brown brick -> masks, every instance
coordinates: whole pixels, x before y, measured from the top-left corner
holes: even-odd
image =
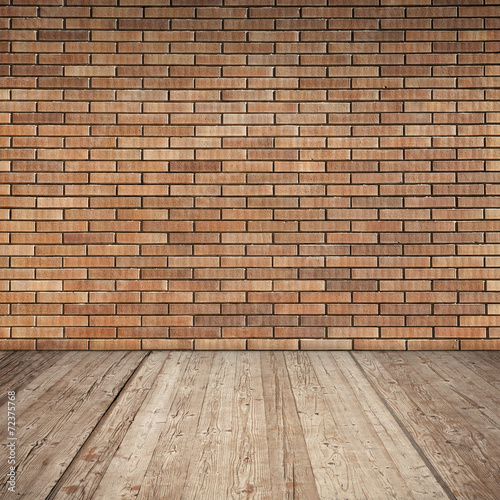
[[[488,339],[486,340],[460,340],[460,349],[465,350],[500,350],[500,339]]]
[[[113,339],[114,340],[108,339],[103,340],[99,339],[91,339],[89,342],[89,346],[90,350],[139,350],[141,347],[141,341],[133,339],[128,340],[124,339],[119,340]]]
[[[142,348],[146,350],[193,350],[193,340],[185,339],[142,339]]]
[[[193,337],[198,339],[201,338],[220,338],[221,336],[220,328],[216,327],[191,327],[187,328],[183,327],[170,327],[170,336],[173,338],[188,338]]]
[[[410,5],[328,5],[327,0],[312,0],[306,7],[299,0],[190,0],[101,2],[96,6],[71,0],[63,8],[49,0],[36,8],[22,0],[22,5],[4,7],[0,98],[0,244],[0,285],[6,321],[13,322],[0,335],[35,335],[28,348],[88,348],[90,339],[111,339],[110,348],[250,348],[266,345],[247,337],[263,335],[276,348],[473,348],[478,338],[489,348],[500,330],[497,326],[499,259],[498,116],[497,22],[494,6]],[[218,344],[226,335],[239,337]]]
[[[32,340],[26,339],[27,340],[13,339],[0,339],[0,349],[8,351],[9,350],[36,350],[36,340]]]
[[[300,349],[303,350],[352,350],[352,340],[348,339],[300,339]]]
[[[378,337],[378,328],[374,327],[328,327],[328,338],[374,338]]]
[[[428,338],[432,337],[432,328],[428,327],[405,327],[404,329],[391,327],[381,327],[381,338]]]
[[[408,341],[407,346],[408,350],[458,350],[458,340],[422,340],[412,339]]]
[[[84,339],[38,339],[36,342],[36,350],[52,350],[56,351],[63,350],[88,350],[88,341]]]
[[[246,339],[196,339],[194,342],[194,349],[197,350],[246,350]]]
[[[250,350],[298,350],[299,341],[295,339],[249,339],[247,342],[247,349]]]
[[[63,328],[53,327],[12,327],[12,338],[57,338],[63,336]]]
[[[406,350],[406,341],[402,339],[383,339],[385,340],[377,339],[353,339],[353,346],[354,350]]]

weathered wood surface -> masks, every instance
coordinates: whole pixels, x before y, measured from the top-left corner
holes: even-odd
[[[266,420],[269,434],[270,466],[272,485],[272,494],[269,498],[286,500],[299,499],[306,499],[316,500],[320,498],[313,471],[304,433],[300,424],[300,419],[283,353],[279,352],[262,352],[261,357],[261,369],[263,376],[264,397],[266,413]]]
[[[408,445],[407,438],[391,417],[387,409],[376,395],[349,353],[286,353],[293,389],[310,452],[317,483],[321,490],[321,498],[344,498],[418,499],[447,498],[437,481],[426,468],[425,464],[414,448]]]
[[[6,410],[6,391],[16,387],[18,408],[17,490],[15,495],[6,491],[6,460],[0,461],[0,498],[73,499],[271,500],[396,499],[500,499],[500,357],[496,352],[438,353],[410,352],[155,352],[145,352],[0,353],[0,400]],[[0,427],[0,438],[5,444],[7,426]]]
[[[474,374],[457,354],[380,352],[371,354],[361,353],[354,354],[373,385],[389,405],[455,497],[498,500],[500,493],[500,430],[498,397],[500,392],[492,387],[484,379],[474,378]]]
[[[57,353],[51,366],[38,371],[36,376],[25,386],[18,388],[16,398],[17,430],[17,447],[16,451],[17,475],[16,496],[32,499],[45,499],[48,495],[94,428],[99,419],[105,413],[124,384],[146,353],[107,352]],[[1,460],[0,465],[0,498],[7,498],[12,495],[6,489],[7,460]],[[6,443],[6,426],[2,426],[0,437],[2,443]],[[19,366],[21,372],[26,366]]]
[[[150,459],[148,453],[143,453],[143,449],[155,443],[165,419],[161,402],[169,400],[178,378],[184,371],[187,358],[176,352],[166,354],[157,352],[148,356],[124,388],[120,397],[109,410],[92,434],[92,439],[87,440],[52,492],[49,498],[85,499],[97,497],[96,490],[107,491],[107,480],[102,479],[108,469],[117,480],[113,495],[121,498],[134,498],[137,494],[137,485],[140,485]],[[130,471],[126,468],[127,457],[137,457],[137,470]],[[122,475],[128,475],[128,480],[120,481]],[[138,416],[138,410],[143,408],[142,416]],[[116,489],[116,484],[120,485],[120,491]]]
[[[57,352],[14,352],[8,353],[2,352],[3,356],[0,360],[0,407],[6,404],[8,391],[18,391],[39,375],[41,371],[46,371],[62,357]]]

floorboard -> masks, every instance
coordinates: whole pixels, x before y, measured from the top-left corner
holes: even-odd
[[[237,369],[236,364],[237,357],[236,353],[215,353],[205,397],[205,404],[202,405],[195,438],[192,443],[193,448],[192,453],[193,460],[191,460],[185,474],[182,490],[186,492],[186,497],[195,498],[216,498],[217,493],[222,498],[229,497],[227,493],[234,486],[231,466],[233,458],[231,454],[223,451],[234,449],[233,415],[234,411],[232,403],[235,386]]]
[[[108,488],[109,476],[116,480],[114,495],[120,498],[135,498],[149,461],[148,447],[155,443],[164,420],[160,402],[169,400],[179,374],[183,372],[186,358],[177,352],[166,354],[158,352],[151,354],[144,359],[124,388],[121,397],[117,399],[92,433],[92,439],[87,440],[53,490],[49,498],[64,498],[73,499],[96,498]],[[117,494],[116,484],[121,486]],[[101,492],[95,493],[99,487]],[[142,415],[138,414],[142,408]]]
[[[328,417],[340,434],[336,441],[348,451],[347,461],[350,467],[350,474],[343,474],[341,477],[350,479],[351,491],[339,491],[337,497],[350,498],[413,498],[418,499],[447,498],[439,484],[415,449],[409,445],[407,437],[391,416],[387,409],[374,392],[349,353],[326,353],[311,353],[311,368],[315,371],[329,411]],[[336,470],[334,465],[329,472],[327,477],[332,477]],[[328,498],[328,488],[323,498]],[[303,358],[307,360],[307,355],[299,354]]]
[[[261,370],[263,377],[263,392],[265,407],[266,422],[268,429],[268,441],[272,495],[268,498],[283,499],[308,499],[315,500],[320,498],[315,480],[303,430],[300,425],[300,420],[292,390],[284,358],[284,353],[278,352],[261,352]]]
[[[410,434],[449,489],[452,495],[457,498],[466,498],[497,499],[500,491],[500,474],[498,463],[499,435],[500,427],[489,419],[477,417],[478,409],[474,406],[470,406],[468,398],[473,397],[479,402],[487,398],[469,388],[464,395],[458,396],[436,371],[430,370],[428,362],[422,362],[422,355],[415,353],[380,352],[369,355],[356,353],[355,356],[376,389],[390,406],[397,417]],[[439,366],[439,356],[434,363]]]
[[[43,371],[47,371],[61,357],[60,353],[52,352],[39,353],[35,352],[13,352],[1,358],[0,363],[0,406],[6,404],[8,391],[18,391],[28,384]]]
[[[38,376],[17,392],[17,448],[16,452],[17,470],[17,482],[16,495],[34,499],[46,499],[59,479],[122,387],[137,363],[146,354],[138,353],[88,353],[61,353],[56,356],[54,364],[48,369],[39,371]],[[0,462],[0,477],[6,477],[8,464],[6,460]],[[5,499],[8,494],[6,482],[1,482],[0,487],[0,497]],[[6,442],[5,429],[2,429],[2,443]]]
[[[0,460],[0,498],[55,499],[86,499],[259,500],[493,499],[500,499],[500,356],[494,352],[226,352],[157,351],[151,352],[0,352],[0,401],[6,413],[7,391],[15,389],[17,406],[16,493],[7,492],[7,459]],[[7,444],[7,420],[0,427],[0,442]]]

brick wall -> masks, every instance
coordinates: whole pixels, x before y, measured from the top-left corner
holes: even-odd
[[[170,348],[225,349],[500,349],[500,19],[498,1],[426,0],[64,0],[2,0],[0,8],[0,155],[0,349],[141,349]]]

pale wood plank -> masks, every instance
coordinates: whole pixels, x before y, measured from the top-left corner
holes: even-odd
[[[493,351],[487,351],[483,352],[479,351],[464,351],[460,353],[460,359],[478,376],[487,383],[500,390],[500,353]]]
[[[5,404],[5,393],[10,390],[19,391],[27,384],[36,377],[40,370],[44,370],[57,359],[61,357],[61,353],[55,352],[38,353],[36,352],[14,352],[3,357],[0,361],[0,404]]]
[[[0,351],[0,382],[2,385],[6,382],[6,378],[10,376],[14,372],[17,370],[21,370],[25,367],[28,360],[35,359],[37,353],[33,352],[17,351]]]
[[[349,353],[311,353],[307,355],[303,353],[290,353],[286,355],[292,379],[292,390],[295,395],[321,498],[386,499],[413,498],[417,499],[448,498],[407,438],[361,373]]]
[[[349,441],[344,438],[342,426],[347,424],[334,418],[329,409],[325,396],[325,389],[318,380],[310,362],[311,353],[307,356],[295,353],[285,355],[288,370],[291,382],[291,389],[295,399],[314,475],[320,498],[327,498],[328,494],[336,498],[340,497],[349,498],[366,498],[367,488],[362,479],[364,474],[358,480],[356,471],[361,470],[363,464],[358,458],[355,453],[351,453]],[[334,374],[335,384],[343,388],[344,384],[338,374]],[[346,409],[341,400],[338,400],[339,412],[343,413]]]
[[[46,498],[100,418],[145,354],[141,353],[124,353],[114,352],[97,356],[93,353],[83,353],[84,359],[72,367],[71,377],[66,376],[65,369],[60,369],[59,389],[53,385],[48,387],[41,384],[39,390],[33,390],[31,394],[29,388],[19,392],[18,399],[20,403],[17,459],[18,483],[17,494],[31,499]],[[70,363],[72,357],[81,358],[81,353],[63,353],[60,357]],[[25,402],[35,400],[31,408],[24,406]],[[4,485],[1,484],[0,495],[5,494]]]
[[[46,420],[46,400],[50,399],[49,391],[51,390],[55,398],[59,393],[59,388],[63,379],[68,378],[68,372],[85,357],[85,353],[75,353],[74,357],[68,353],[57,353],[48,363],[40,365],[35,364],[27,383],[16,393],[17,426],[22,427],[23,435],[23,439],[28,442],[31,439],[37,440],[36,435],[32,436],[29,434],[33,427],[35,434],[38,430],[36,424],[37,420]],[[0,438],[3,439],[6,435],[7,428],[0,427]],[[26,362],[29,367],[29,362],[32,356],[28,356]],[[17,365],[23,371],[22,362]],[[0,463],[0,472],[5,464]],[[2,397],[6,402],[6,393]],[[29,425],[33,420],[35,424]],[[23,457],[18,455],[18,459]]]
[[[266,435],[264,398],[263,398],[262,375],[259,363],[259,352],[246,352],[237,356],[235,388],[232,404],[233,416],[233,438],[230,457],[232,478],[229,498],[242,499],[266,499],[271,497],[271,485],[269,473],[269,460]]]
[[[48,498],[67,498],[74,499],[95,498],[109,494],[110,483],[114,494],[105,498],[135,498],[139,489],[149,461],[148,449],[154,446],[165,418],[164,402],[169,400],[178,379],[184,370],[187,359],[186,353],[157,351],[150,354],[124,388],[123,392],[113,405],[85,443]],[[98,486],[100,491],[96,493]]]
[[[435,471],[431,470],[425,457],[421,456],[410,441],[407,432],[398,423],[368,381],[362,374],[351,353],[343,353],[339,356],[334,353],[320,353],[320,357],[327,360],[333,358],[337,363],[351,390],[353,407],[357,402],[362,410],[361,414],[354,412],[358,418],[366,417],[366,425],[367,434],[371,434],[370,443],[379,443],[376,449],[379,454],[375,460],[377,470],[384,468],[383,463],[386,463],[384,471],[388,472],[387,479],[382,482],[388,493],[394,491],[396,498],[402,498],[405,487],[411,492],[408,498],[423,499],[435,498],[440,499],[448,498],[448,493],[434,475]],[[315,370],[322,365],[314,363]],[[335,400],[330,400],[331,408]]]
[[[177,492],[178,498],[215,500],[222,499],[270,499],[271,490],[262,385],[258,353],[240,353],[214,353],[214,360],[193,446],[192,457],[182,490]]]
[[[260,352],[261,362],[261,370],[263,378],[263,394],[265,406],[265,417],[268,429],[268,443],[272,494],[270,498],[275,499],[293,500],[298,499],[319,500],[320,496],[316,484],[310,459],[293,394],[283,352]]]
[[[482,415],[478,423],[483,424],[485,417],[492,420],[500,430],[500,415],[498,411],[500,407],[500,387],[495,386],[492,382],[494,372],[500,373],[500,363],[496,368],[486,365],[481,374],[469,360],[465,359],[458,353],[431,353],[422,352],[417,354],[418,360],[411,358],[407,362],[413,366],[423,363],[427,369],[425,373],[429,381],[433,386],[436,382],[447,387],[447,395],[451,392],[455,397],[452,404],[459,410],[464,410],[474,408],[480,411]],[[489,372],[490,378],[486,378]]]
[[[0,361],[8,357],[16,351],[0,351]]]
[[[457,357],[444,355],[436,356],[434,363],[429,363],[429,355],[414,353],[403,358],[405,371],[412,371],[411,376],[416,380],[420,378],[428,396],[425,403],[430,402],[429,407],[439,415],[446,415],[446,421],[442,429],[442,434],[448,437],[446,444],[457,449],[459,454],[470,469],[474,472],[485,488],[492,492],[500,492],[500,414],[485,407],[489,401],[497,410],[500,406],[499,393],[496,389],[491,390],[483,380],[479,379],[461,362],[455,362]]]
[[[490,489],[491,479],[478,476],[478,465],[471,462],[481,459],[477,454],[477,447],[473,454],[463,448],[469,446],[464,438],[464,432],[457,424],[455,410],[448,405],[445,409],[440,395],[434,388],[435,380],[430,384],[424,381],[419,374],[408,366],[405,360],[411,358],[415,353],[354,353],[355,357],[362,367],[365,373],[395,414],[405,427],[454,495],[458,498],[472,498],[497,499],[499,489],[495,493]],[[484,484],[486,478],[489,485]]]
[[[193,442],[192,458],[182,488],[178,493],[179,498],[184,494],[185,498],[201,498],[206,499],[231,498],[229,493],[232,485],[231,452],[234,441],[234,416],[233,407],[236,378],[236,365],[239,354],[232,352],[214,353],[213,363],[195,438]]]
[[[17,454],[21,459],[18,480],[29,488],[17,491],[27,498],[110,498],[227,499],[326,499],[447,498],[491,498],[498,499],[500,468],[499,364],[498,353],[368,353],[294,353],[272,352],[230,353],[153,352],[129,378],[146,353],[38,353],[25,352],[0,355],[0,367],[24,377],[17,396],[25,421],[19,425],[24,441]]]
[[[195,436],[198,423],[202,409],[204,397],[213,360],[213,353],[207,352],[200,353],[194,352],[191,356],[173,397],[170,407],[165,424],[155,446],[151,451],[152,457],[142,483],[137,498],[141,500],[178,498],[179,494],[182,490],[186,480],[186,474],[192,455],[193,436]]]
[[[40,436],[50,432],[52,427],[61,415],[66,404],[71,405],[80,393],[79,382],[94,370],[94,362],[101,366],[106,366],[106,360],[110,354],[103,352],[96,357],[91,355],[87,352],[79,352],[71,353],[65,352],[59,354],[51,365],[33,372],[37,375],[17,394],[19,421],[22,427],[22,440],[26,445],[25,454],[40,440]]]

